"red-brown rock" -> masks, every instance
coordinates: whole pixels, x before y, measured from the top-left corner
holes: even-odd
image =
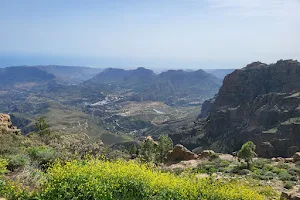
[[[198,155],[188,150],[187,148],[180,144],[178,144],[174,146],[173,150],[169,151],[168,155],[167,156],[167,161],[170,162],[188,160],[193,160],[198,158]]]

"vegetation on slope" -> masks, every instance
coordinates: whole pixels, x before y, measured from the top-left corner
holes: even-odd
[[[248,199],[266,199],[263,195],[252,189],[237,182],[229,182],[220,180],[204,179],[199,179],[194,176],[178,176],[170,173],[162,172],[146,164],[141,164],[135,161],[106,161],[95,159],[87,160],[74,160],[65,164],[58,162],[51,166],[47,171],[45,180],[41,186],[34,192],[29,193],[22,190],[15,190],[19,193],[15,194],[7,192],[10,188],[5,187],[1,195],[9,194],[12,199],[20,196],[24,199],[67,199],[127,199],[210,199],[219,200]]]
[[[85,134],[70,134],[62,132],[54,132],[50,130],[45,120],[41,118],[36,122],[36,131],[24,136],[10,132],[0,130],[0,196],[9,199],[37,199],[41,200],[60,199],[211,199],[216,200],[229,199],[270,199],[277,196],[271,188],[262,186],[258,187],[237,179],[211,176],[203,178],[196,169],[177,174],[161,168],[164,163],[168,153],[172,148],[172,140],[167,136],[160,136],[157,143],[149,136],[142,145],[134,142],[131,149],[118,150],[106,148],[101,141],[95,142],[90,142]],[[285,187],[291,187],[288,183]]]

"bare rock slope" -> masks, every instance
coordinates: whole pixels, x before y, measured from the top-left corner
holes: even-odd
[[[255,62],[226,76],[222,85],[216,98],[208,101],[203,105],[201,118],[206,118],[203,129],[205,134],[199,141],[200,146],[208,147],[221,152],[231,152],[239,149],[244,142],[251,140],[256,144],[258,155],[266,157],[280,156],[285,157],[291,156],[300,149],[300,62],[292,60],[281,60],[276,63],[268,65],[260,62]]]

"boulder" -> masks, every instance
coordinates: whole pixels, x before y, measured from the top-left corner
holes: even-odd
[[[293,157],[293,161],[295,162],[300,161],[300,152],[296,152]]]
[[[281,193],[280,200],[300,200],[300,192],[299,194],[298,190],[295,190],[291,191],[284,191]]]
[[[275,162],[282,162],[280,161],[284,162],[286,160],[284,158],[280,157],[274,157],[270,159]]]
[[[185,160],[185,161],[189,160],[193,160],[198,158],[198,155],[192,152],[182,145],[180,144],[178,144],[174,146],[173,150],[169,151],[168,155],[167,156],[167,160],[168,162],[181,161]]]
[[[198,147],[192,150],[192,152],[196,154],[201,154],[202,150],[203,152],[203,147]]]
[[[291,192],[284,191],[281,193],[280,200],[289,200],[291,195]]]
[[[292,158],[285,158],[284,161],[286,163],[290,163],[294,161],[294,159]]]
[[[291,195],[291,200],[300,200],[300,193],[295,193]]]
[[[216,153],[212,150],[204,150],[200,153],[202,154],[199,154],[199,158],[201,159],[205,158],[209,158],[214,155],[216,155]]]

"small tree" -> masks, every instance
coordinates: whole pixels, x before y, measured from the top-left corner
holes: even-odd
[[[247,142],[243,145],[238,153],[238,157],[239,159],[243,159],[247,164],[247,168],[250,169],[250,163],[251,163],[253,158],[256,156],[255,149],[256,146],[255,145],[252,141],[249,141]]]
[[[166,135],[163,135],[159,137],[158,142],[158,161],[162,163],[164,162],[167,155],[170,149],[171,151],[173,147],[173,142],[171,138]]]
[[[137,154],[138,152],[137,148],[135,144],[134,143],[131,147],[130,152],[131,156],[133,154]]]
[[[43,135],[50,132],[49,127],[49,126],[46,122],[44,118],[39,118],[36,123],[35,126],[36,124],[36,131],[41,135]]]
[[[157,143],[152,139],[153,138],[148,136],[144,142],[142,149],[141,156],[142,154],[143,159],[147,162],[154,162],[155,160],[156,151],[157,147]]]

